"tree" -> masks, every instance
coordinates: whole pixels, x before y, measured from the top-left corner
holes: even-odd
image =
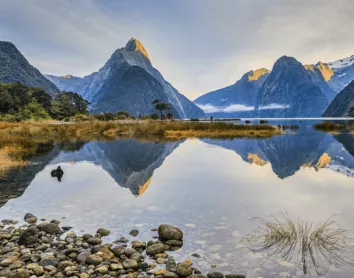
[[[160,102],[160,101],[156,99],[152,103],[154,106],[154,108],[152,108],[160,114],[160,118],[161,120],[164,119],[164,112],[166,111],[170,111],[171,109],[170,105],[168,103]]]
[[[350,117],[354,117],[354,106],[352,106],[349,108],[348,115]]]
[[[77,114],[88,114],[88,108],[89,102],[87,101],[79,95],[75,93],[71,92],[62,92],[58,94],[57,94],[53,103],[52,104],[52,116],[57,119],[62,120],[62,119],[74,116]]]
[[[32,88],[31,93],[32,96],[45,110],[50,111],[51,111],[52,105],[52,97],[48,94],[46,93],[44,89],[40,88]]]

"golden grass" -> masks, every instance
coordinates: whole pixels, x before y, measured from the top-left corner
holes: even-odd
[[[7,146],[1,149],[0,150],[0,175],[5,173],[10,169],[14,167],[24,166],[28,163],[25,161],[20,157],[17,155],[25,151],[21,148],[18,148],[10,146]]]
[[[120,138],[134,138],[148,140],[175,140],[185,138],[199,138],[203,137],[216,138],[235,138],[240,137],[263,138],[281,134],[279,128],[268,125],[237,125],[220,122],[213,123],[193,122],[183,122],[145,121],[117,121],[107,122],[95,121],[76,123],[68,123],[49,121],[30,122],[16,123],[0,122],[0,146],[2,166],[3,171],[13,166],[25,165],[26,159],[40,152],[38,146],[56,142],[100,140],[112,140]]]

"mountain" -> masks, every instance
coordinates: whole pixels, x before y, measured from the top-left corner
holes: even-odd
[[[332,70],[333,70],[333,75],[328,81],[329,86],[331,86],[337,93],[341,91],[353,80],[354,80],[354,54],[353,56],[335,61],[326,63],[327,66]]]
[[[257,96],[259,91],[269,74],[269,70],[262,68],[263,69],[254,70],[248,72],[242,76],[242,78],[232,85],[203,95],[194,100],[194,103],[203,109],[207,114],[215,116],[220,116],[224,115],[226,117],[230,115],[236,117],[239,115],[244,115],[246,111],[253,111]]]
[[[319,86],[314,82],[312,77],[308,74],[308,70],[299,62],[295,58],[284,56],[277,60],[271,72],[259,92],[256,102],[254,117],[268,117],[272,118],[277,117],[281,118],[288,117],[319,117],[327,107],[328,101],[325,95]]]
[[[115,112],[119,110],[124,110],[135,116],[149,114],[152,112],[152,102],[156,99],[170,103],[177,118],[198,118],[205,117],[204,112],[193,103],[180,93],[169,83],[165,80],[159,71],[152,66],[151,60],[144,46],[137,40],[133,38],[123,48],[117,49],[105,64],[100,70],[82,78],[70,76],[57,77],[48,75],[47,77],[53,82],[62,90],[66,90],[73,91],[80,94],[92,103],[91,110],[96,113],[105,112]]]
[[[354,80],[342,90],[334,99],[327,108],[323,114],[323,117],[347,117],[348,115],[348,111],[350,107],[354,106]]]
[[[58,88],[50,81],[40,73],[40,71],[31,65],[16,47],[15,45],[9,42],[4,41],[0,41],[0,83],[10,84],[12,83],[19,82],[27,86],[34,87],[38,87],[42,88],[49,94],[53,96],[59,92]]]
[[[307,72],[310,77],[311,81],[317,85],[322,91],[323,93],[326,97],[329,103],[333,100],[337,93],[334,89],[331,88],[328,82],[330,81],[334,74],[333,70],[329,68],[325,63],[319,62],[318,64],[314,65],[304,65],[305,69],[307,69]]]

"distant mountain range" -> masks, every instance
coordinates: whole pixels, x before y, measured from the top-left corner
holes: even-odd
[[[276,61],[271,72],[265,68],[250,71],[243,75],[235,84],[203,95],[192,102],[174,88],[171,84],[167,82],[158,70],[152,66],[151,60],[144,46],[137,40],[133,38],[124,47],[116,50],[100,70],[84,77],[43,75],[37,69],[33,67],[12,43],[0,41],[0,83],[10,84],[16,82],[45,89],[50,95],[54,96],[60,91],[72,91],[80,94],[92,104],[90,108],[92,113],[126,111],[135,116],[152,114],[152,102],[156,99],[171,105],[173,115],[177,118],[202,118],[207,116],[222,117],[259,117],[263,118],[272,117],[319,117],[323,115],[327,117],[342,117],[348,115],[348,110],[353,103],[352,89],[353,85],[348,85],[354,78],[354,56],[333,62],[325,63],[320,62],[314,65],[302,65],[295,58],[284,56]]]
[[[144,46],[137,40],[133,38],[124,47],[116,50],[100,70],[82,78],[69,75],[58,77],[59,76],[46,75],[60,90],[71,91],[78,93],[91,102],[91,110],[96,113],[105,112],[116,112],[120,110],[126,111],[135,116],[150,114],[152,113],[152,102],[156,99],[161,101],[170,103],[176,118],[198,118],[205,117],[204,112],[192,102],[174,88],[171,84],[166,81],[158,70],[152,66],[151,60]]]
[[[281,118],[286,117],[320,117],[332,101],[338,96],[338,97],[331,107],[331,111],[337,105],[346,106],[342,102],[344,98],[340,98],[338,93],[346,87],[354,78],[354,56],[329,63],[324,63],[320,62],[315,65],[302,65],[295,58],[284,56],[276,61],[271,72],[265,69],[260,69],[246,73],[242,78],[233,85],[205,94],[193,101],[206,112],[208,116],[212,116],[221,118],[234,117],[267,117],[272,118],[277,117]],[[247,78],[254,73],[259,78]],[[323,115],[330,115],[326,113]]]
[[[42,88],[48,93],[53,96],[59,92],[59,89],[50,81],[41,74],[39,70],[32,66],[20,52],[15,45],[9,42],[4,41],[0,41],[0,83],[11,84],[17,82],[19,82],[27,86],[38,87]]]

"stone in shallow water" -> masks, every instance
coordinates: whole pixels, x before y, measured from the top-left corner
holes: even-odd
[[[159,236],[161,239],[166,241],[171,240],[175,240],[182,241],[183,235],[183,233],[178,227],[170,225],[164,224],[163,224],[159,226],[158,231]]]
[[[134,229],[130,231],[129,234],[134,237],[136,237],[139,233],[139,231],[135,229]]]
[[[37,217],[30,213],[27,213],[24,217],[25,222],[30,223],[28,224],[33,224],[37,222]]]
[[[102,228],[99,228],[96,233],[98,233],[102,236],[107,236],[112,232],[108,229]]]

